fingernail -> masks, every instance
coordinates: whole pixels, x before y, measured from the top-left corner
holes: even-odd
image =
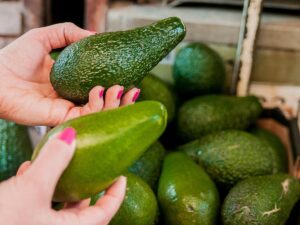
[[[71,127],[67,127],[69,128],[65,128],[61,133],[59,136],[59,139],[63,141],[69,145],[73,143],[72,142],[75,140],[76,134],[76,130],[73,128]]]
[[[140,92],[139,88],[135,93],[132,99],[133,103],[134,102],[138,99]]]
[[[97,32],[93,30],[90,30],[88,31],[94,34],[98,33]]]
[[[102,98],[104,93],[104,89],[102,89],[99,93],[99,97]]]
[[[124,89],[123,88],[118,92],[117,99],[120,99],[123,93]]]

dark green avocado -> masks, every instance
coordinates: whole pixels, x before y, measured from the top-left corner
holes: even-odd
[[[128,89],[139,84],[152,68],[158,64],[185,36],[186,31],[184,25],[178,17],[170,17],[147,26],[125,31],[112,32],[93,35],[83,39],[65,48],[58,57],[52,69],[50,79],[54,88],[60,96],[74,102],[83,103],[87,101],[89,92],[95,85],[101,85],[107,88],[118,83]]]

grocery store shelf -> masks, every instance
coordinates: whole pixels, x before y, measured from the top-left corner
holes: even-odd
[[[234,45],[237,43],[242,13],[237,9],[224,9],[212,7],[174,8],[158,5],[143,5],[124,4],[122,5],[113,5],[108,14],[108,30],[112,31],[117,30],[124,30],[139,26],[142,26],[166,17],[175,16],[179,17],[185,22],[187,29],[187,35],[185,40],[190,41],[201,41]],[[268,13],[264,13],[262,19],[262,23],[258,38],[258,47],[271,48],[290,50],[300,50],[300,17],[293,15],[280,15]]]

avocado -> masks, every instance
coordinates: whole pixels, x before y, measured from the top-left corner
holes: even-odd
[[[55,49],[50,52],[50,57],[55,61],[56,61],[61,52],[64,48],[58,48],[60,49]]]
[[[276,135],[269,131],[262,128],[257,127],[253,127],[250,131],[250,132],[262,141],[263,141],[268,145],[270,146],[274,155],[274,162],[276,170],[278,170],[274,172],[288,172],[288,161],[285,147],[281,141]]]
[[[0,152],[0,181],[7,179],[15,175],[20,165],[25,161],[30,160],[32,152],[32,148],[30,139],[29,135],[27,131],[27,127],[8,121],[0,119],[0,147],[1,145]]]
[[[175,115],[175,108],[176,110],[175,101],[175,94],[171,87],[164,82],[164,81],[157,77],[151,74],[150,74],[144,78],[139,86],[141,90],[140,96],[139,97],[139,101],[148,100],[153,100],[158,101],[165,105],[166,108],[168,113],[168,122],[172,121]]]
[[[179,50],[175,58],[173,69],[173,77],[175,82],[175,86],[179,93],[185,96],[194,97],[200,94],[207,94],[220,93],[223,88],[225,80],[225,66],[223,61],[219,54],[215,51],[205,44],[201,43],[191,43]]]
[[[238,183],[229,193],[225,200],[222,210],[223,225],[249,225],[253,224],[262,225],[284,225],[287,220],[294,205],[298,200],[300,196],[300,182],[293,177],[287,174],[275,174],[277,175],[262,176],[249,178]]]
[[[71,101],[81,103],[87,102],[89,92],[95,85],[101,85],[107,88],[116,84],[121,85],[128,89],[139,84],[144,77],[153,68],[185,37],[186,30],[180,19],[176,17],[170,17],[147,26],[125,31],[103,33],[90,36],[68,46],[61,52],[52,68],[50,79],[53,86],[57,93],[62,97]]]
[[[160,142],[156,141],[158,142],[153,143],[141,157],[137,160],[134,163],[131,167],[129,167],[128,171],[140,177],[154,190],[156,189],[157,182],[159,177],[163,160],[166,151]]]
[[[76,142],[76,151],[70,163],[58,182],[54,195],[53,200],[59,202],[72,202],[87,198],[100,192],[105,189],[113,183],[115,178],[119,176],[132,165],[163,132],[167,122],[167,115],[165,107],[160,103],[152,101],[145,101],[136,104],[115,109],[87,115],[67,121],[51,130],[41,141],[36,148],[32,158],[34,160],[50,136],[54,135],[67,127],[72,127],[77,131]]]
[[[120,208],[109,224],[110,225],[154,225],[157,218],[158,208],[156,197],[151,189],[142,179],[135,175],[130,173],[126,173],[125,175],[127,178],[127,189],[125,198]]]
[[[221,95],[208,95],[204,96],[201,96],[188,101],[181,106],[178,113],[178,121],[177,119],[178,132],[183,141],[190,141],[201,137],[204,135],[217,131],[229,129],[245,129],[256,120],[262,111],[262,107],[258,99],[254,96],[241,97]]]
[[[218,216],[220,202],[218,192],[215,185],[204,169],[195,163],[184,154],[180,152],[172,152],[166,156],[163,165],[162,173],[159,181],[158,194],[158,200],[164,220],[166,225],[211,225],[215,224]]]
[[[178,147],[178,149],[184,152],[204,167],[209,175],[221,186],[226,187],[230,187],[240,180],[253,176],[271,174],[275,172],[273,168],[273,159],[272,150],[270,147],[253,135],[244,131],[236,130],[226,130],[219,132],[213,133]]]

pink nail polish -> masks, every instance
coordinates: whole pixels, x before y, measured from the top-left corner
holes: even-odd
[[[104,93],[104,89],[102,89],[99,93],[99,97],[102,98]]]
[[[138,99],[140,92],[140,90],[137,90],[134,95],[132,99],[133,103],[134,102]]]
[[[74,128],[70,127],[69,127],[67,128],[66,128],[60,133],[59,138],[61,140],[68,144],[68,145],[72,144],[72,143],[76,137],[76,130]]]
[[[118,92],[117,99],[121,99],[121,97],[123,93],[124,89],[122,89]]]

